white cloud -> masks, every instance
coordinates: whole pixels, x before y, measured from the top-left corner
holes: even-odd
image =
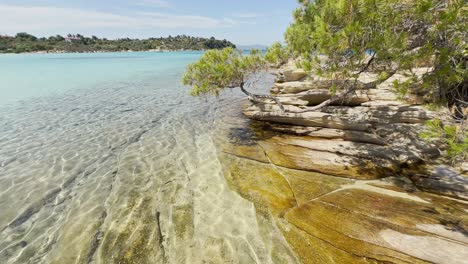
[[[262,14],[254,13],[235,13],[231,16],[238,18],[244,18],[249,19],[261,17],[263,16]]]
[[[137,4],[140,5],[147,6],[164,7],[168,7],[170,6],[169,2],[168,2],[164,0],[142,0]]]
[[[24,32],[78,32],[86,30],[109,29],[149,29],[153,28],[168,29],[208,29],[229,27],[237,24],[233,19],[220,19],[202,16],[150,12],[136,13],[125,15],[81,9],[52,7],[26,7],[20,6],[0,5],[0,32],[9,33]]]
[[[164,13],[152,12],[139,12],[138,14],[143,17],[145,21],[148,25],[152,25],[163,28],[216,28],[228,26],[232,24],[226,21],[208,17],[191,15],[177,15]]]

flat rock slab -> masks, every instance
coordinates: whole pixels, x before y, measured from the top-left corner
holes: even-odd
[[[375,179],[394,174],[399,170],[398,165],[393,161],[392,157],[393,153],[385,148],[371,144],[357,143],[343,141],[317,140],[312,138],[308,139],[297,137],[282,136],[260,141],[259,144],[265,151],[271,162],[279,166],[294,169],[318,172],[347,178],[358,179]]]
[[[314,89],[292,94],[280,94],[276,97],[284,104],[304,106],[311,105],[317,105],[331,98],[332,96],[329,89]],[[342,101],[335,103],[339,105],[353,106],[357,106],[363,103],[370,101],[372,98],[372,96],[368,95],[366,90],[358,90],[354,95],[347,99]]]
[[[395,196],[381,194],[377,192],[355,189],[346,189],[322,197],[290,211],[285,216],[288,221],[312,236],[328,242],[341,250],[360,256],[364,256],[381,261],[387,261],[395,263],[419,263],[424,262],[447,263],[465,263],[468,253],[466,231],[467,220],[462,211],[455,210],[449,211],[445,209],[443,204],[433,204],[429,202],[420,202]],[[454,229],[446,222],[457,222],[459,230]],[[464,207],[468,208],[465,203]]]
[[[410,179],[414,182],[415,185],[422,189],[427,191],[459,198],[466,200],[468,200],[468,177],[465,176],[459,173],[449,166],[442,165],[434,168],[426,174],[416,174],[410,175]]]
[[[305,112],[301,113],[289,111],[283,112],[271,106],[265,105],[253,105],[243,111],[244,115],[255,120],[290,124],[294,125],[340,129],[359,131],[365,131],[370,129],[370,125],[365,123],[359,123],[339,117],[338,115],[320,112]]]
[[[309,75],[302,69],[298,68],[292,63],[288,63],[288,64],[280,68],[277,73],[277,81],[280,82],[288,82],[301,80],[307,77]]]
[[[316,138],[333,139],[340,139],[346,141],[365,143],[369,143],[377,145],[385,145],[386,143],[384,139],[375,134],[364,132],[359,131],[343,130],[326,128],[312,127],[297,126],[287,125],[281,124],[271,123],[268,124],[268,128],[274,131],[281,132],[286,134],[290,134],[302,136],[307,136]]]
[[[389,181],[375,180],[367,181],[342,178],[320,173],[290,169],[227,155],[222,160],[231,186],[243,197],[254,203],[261,216],[271,214],[274,221],[288,243],[302,263],[444,263],[451,264],[464,263],[468,256],[468,204],[459,200],[419,191],[408,192]]]

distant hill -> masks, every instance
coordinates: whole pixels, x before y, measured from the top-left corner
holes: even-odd
[[[0,36],[0,53],[44,52],[89,52],[122,51],[137,51],[160,50],[196,50],[219,49],[227,47],[237,47],[228,40],[218,40],[213,37],[209,38],[192,37],[184,35],[175,37],[169,36],[164,38],[134,39],[126,38],[113,40],[109,40],[105,38],[99,38],[95,36],[90,37],[86,37],[79,34],[64,36],[57,35],[46,38],[45,37],[39,38],[27,33],[19,33],[14,36]]]
[[[266,50],[267,48],[267,46],[263,45],[255,44],[257,45],[237,45],[237,48],[243,50],[249,50],[253,49]]]

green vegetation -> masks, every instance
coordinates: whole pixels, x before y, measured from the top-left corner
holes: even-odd
[[[205,94],[219,95],[219,92],[227,88],[240,88],[243,93],[246,94],[251,101],[260,102],[264,102],[264,100],[273,100],[277,102],[279,106],[283,109],[281,103],[274,97],[267,95],[257,95],[249,92],[245,88],[254,86],[256,77],[261,73],[267,71],[267,64],[259,50],[252,50],[250,55],[243,55],[240,51],[233,48],[226,48],[222,50],[212,50],[207,52],[196,62],[188,66],[182,81],[184,85],[188,85],[192,87],[191,92],[192,96],[197,96]]]
[[[19,33],[14,37],[10,37],[0,36],[0,53],[11,53],[34,52],[42,51],[51,52],[83,52],[106,51],[123,51],[170,50],[196,50],[219,49],[227,47],[235,47],[235,45],[226,40],[217,40],[214,38],[199,38],[182,35],[174,37],[170,36],[165,38],[153,38],[141,40],[139,39],[131,39],[127,38],[114,40],[102,39],[95,36],[90,37],[86,37],[79,34],[75,35],[69,35],[65,37],[59,35],[46,38],[38,38],[32,35],[25,33]]]
[[[272,46],[268,48],[266,53],[265,55],[265,59],[271,64],[277,67],[278,67],[286,63],[291,56],[290,52],[286,47],[282,45],[278,42],[277,42],[272,45]]]
[[[468,118],[468,4],[463,0],[298,0],[301,5],[294,13],[294,22],[287,30],[285,37],[289,48],[298,62],[299,66],[320,76],[338,80],[350,80],[330,87],[334,97],[315,107],[315,110],[352,95],[357,88],[357,77],[364,72],[373,72],[379,74],[380,78],[375,84],[386,80],[398,71],[408,73],[410,78],[403,83],[394,82],[395,89],[403,101],[410,94],[425,94],[425,102],[432,106],[448,106],[455,121],[453,126],[445,126],[437,120],[428,123],[428,132],[422,135],[426,138],[440,138],[447,146],[447,154],[453,160],[466,159],[468,155],[468,136],[465,123]],[[430,70],[419,79],[411,72],[414,67],[426,67]]]
[[[444,125],[440,119],[435,119],[426,123],[427,128],[425,132],[421,133],[420,137],[428,141],[436,140],[440,140],[446,147],[447,155],[451,160],[453,162],[462,161],[468,159],[468,132],[464,126],[450,125]]]
[[[467,71],[468,8],[465,1],[461,0],[320,0],[314,1],[300,0],[301,7],[296,10],[294,16],[295,20],[286,33],[286,40],[295,57],[300,59],[300,65],[305,69],[327,77],[338,79],[355,80],[361,72],[372,71],[385,74],[389,78],[395,71],[410,70],[415,67],[424,66],[434,68],[419,80],[415,79],[426,92],[429,102],[444,103],[460,108],[465,107],[468,100]],[[339,92],[333,101],[353,93],[356,88],[355,82],[346,82],[338,88]],[[407,83],[404,88],[416,87]]]

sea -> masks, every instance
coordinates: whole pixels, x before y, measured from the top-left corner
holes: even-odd
[[[41,54],[22,54],[0,55],[0,263],[273,263],[274,248],[265,237],[265,226],[258,221],[255,206],[231,189],[224,176],[217,142],[223,142],[223,130],[233,117],[241,118],[240,105],[246,100],[238,90],[227,89],[218,97],[191,97],[188,88],[181,84],[181,78],[187,65],[197,60],[203,52],[134,52],[130,53]],[[267,87],[272,84],[273,78],[267,75],[261,85]]]

